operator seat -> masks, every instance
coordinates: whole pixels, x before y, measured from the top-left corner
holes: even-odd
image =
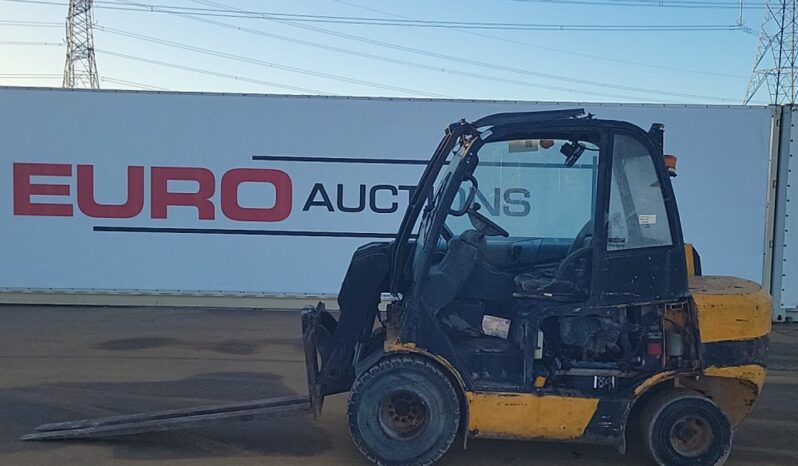
[[[448,242],[447,251],[443,259],[437,264],[431,266],[426,285],[422,294],[422,299],[424,303],[437,311],[453,301],[468,278],[477,262],[481,260],[486,244],[485,235],[473,229],[464,231],[461,235],[452,237]]]
[[[518,291],[523,294],[552,295],[562,299],[571,300],[578,300],[588,293],[589,279],[585,280],[585,275],[589,275],[592,256],[593,221],[591,218],[580,230],[566,255],[553,272],[549,269],[537,270],[517,275],[514,280]]]

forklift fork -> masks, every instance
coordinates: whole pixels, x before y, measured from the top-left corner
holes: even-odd
[[[302,310],[301,318],[308,388],[309,408],[316,419],[320,416],[324,398],[320,377],[322,368],[329,352],[333,334],[337,321],[326,311],[324,303],[320,302],[314,307],[310,306]]]
[[[335,325],[336,321],[325,309],[323,304],[319,303],[316,307],[308,307],[302,311],[302,326],[309,394],[302,397],[284,397],[188,408],[123,415],[47,424],[36,427],[35,432],[22,436],[20,440],[44,440],[104,438],[108,437],[184,429],[207,425],[222,421],[248,421],[295,415],[312,414],[314,418],[320,415],[323,402],[319,375],[331,338],[330,327]]]

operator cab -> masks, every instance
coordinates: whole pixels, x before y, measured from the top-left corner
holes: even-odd
[[[498,140],[484,144],[477,153],[478,161],[472,177],[478,182],[476,191],[470,186],[460,187],[455,203],[461,205],[447,216],[443,232],[450,242],[461,236],[480,238],[480,253],[475,265],[474,281],[488,280],[487,286],[480,288],[474,297],[488,299],[507,299],[510,287],[517,293],[577,302],[585,300],[589,296],[595,201],[595,186],[598,170],[599,136],[568,134],[555,135],[548,133],[549,138]],[[473,190],[474,198],[467,207],[469,195]]]
[[[429,342],[440,354],[459,363],[477,386],[507,385],[511,389],[531,388],[537,376],[548,378],[567,369],[597,367],[614,370],[647,364],[640,350],[647,333],[657,332],[662,313],[655,302],[681,302],[689,296],[680,226],[661,147],[662,126],[654,126],[649,134],[628,123],[593,119],[578,112],[539,113],[494,115],[474,123],[459,133],[450,127],[450,141],[439,147],[438,173],[426,173],[422,180],[417,238],[404,264],[401,291],[405,309],[418,308],[419,324],[402,324],[403,341],[423,340],[424,325],[433,325],[447,336],[447,341]],[[402,224],[393,263],[402,263]]]

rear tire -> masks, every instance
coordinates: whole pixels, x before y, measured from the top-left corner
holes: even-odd
[[[732,430],[730,421],[714,402],[698,393],[687,390],[670,390],[658,395],[647,402],[641,414],[640,425],[643,443],[647,451],[657,464],[664,466],[698,465],[709,466],[720,466],[725,462],[731,452],[732,442]]]
[[[348,404],[348,425],[353,441],[361,453],[373,462],[381,466],[426,466],[432,464],[447,452],[458,433],[461,409],[457,392],[447,376],[434,363],[423,358],[409,355],[400,355],[384,359],[360,376],[354,385]]]

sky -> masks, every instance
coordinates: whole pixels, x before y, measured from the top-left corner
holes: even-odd
[[[762,13],[759,0],[744,10],[743,20],[750,30],[654,31],[649,30],[615,31],[575,30],[573,26],[733,26],[741,12],[734,8],[679,8],[639,5],[652,0],[320,0],[304,1],[242,0],[194,0],[97,0],[94,7],[96,59],[101,88],[245,93],[304,94],[549,101],[727,104],[742,104],[753,64]],[[68,0],[0,0],[0,85],[61,87],[64,65],[64,23],[68,8]],[[274,14],[325,16],[467,22],[517,23],[556,26],[557,30],[500,30],[417,27],[294,21]],[[204,16],[142,11],[151,5],[166,7],[225,10],[227,15],[241,16],[235,10],[263,13],[254,17]],[[707,3],[731,7],[734,0],[661,0],[664,5]],[[762,89],[751,104],[767,104],[768,96]]]

